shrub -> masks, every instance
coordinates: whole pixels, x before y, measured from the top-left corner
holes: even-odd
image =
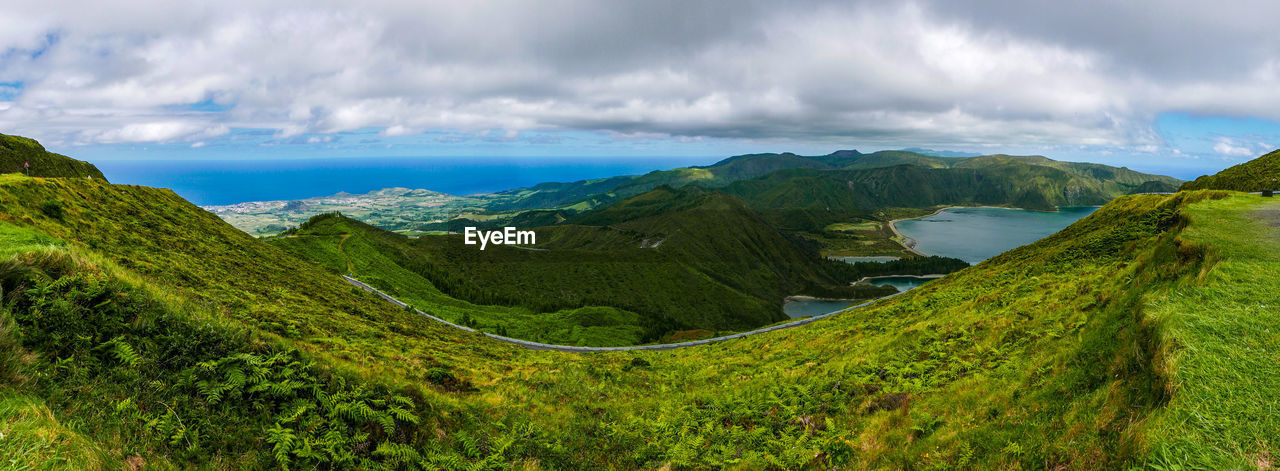
[[[61,220],[63,218],[64,212],[63,206],[61,202],[57,200],[46,200],[40,204],[40,211],[50,218]]]

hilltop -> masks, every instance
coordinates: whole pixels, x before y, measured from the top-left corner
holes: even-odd
[[[1245,163],[1234,166],[1221,171],[1217,174],[1202,176],[1181,186],[1182,190],[1214,189],[1255,192],[1267,189],[1280,190],[1280,150],[1276,150]]]
[[[1064,231],[875,306],[795,329],[678,351],[588,355],[524,350],[433,324],[352,288],[318,266],[246,235],[167,191],[83,181],[15,179],[0,182],[4,307],[0,312],[0,427],[23,440],[0,442],[7,459],[38,466],[58,460],[78,468],[115,468],[126,460],[152,466],[289,467],[530,468],[823,468],[914,467],[1009,468],[1246,467],[1270,459],[1277,417],[1267,409],[1280,390],[1273,311],[1257,307],[1277,304],[1276,202],[1256,197],[1210,193],[1122,197]],[[67,208],[61,220],[44,215],[36,202],[55,198]]]
[[[105,180],[103,174],[92,164],[48,151],[35,140],[23,137],[0,134],[0,174],[15,173],[29,174],[34,177],[87,177]],[[23,164],[30,164],[30,168],[25,168]]]

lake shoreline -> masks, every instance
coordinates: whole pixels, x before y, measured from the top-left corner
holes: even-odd
[[[855,298],[851,299],[841,298],[826,298],[803,295],[794,295],[792,296],[788,296],[784,298],[784,302],[797,301],[817,301],[840,302],[854,302],[863,301],[867,299],[880,299],[878,298]]]
[[[896,277],[908,278],[927,279],[936,279],[943,278],[947,274],[937,274],[915,275],[902,275],[893,274],[889,275],[865,276],[864,277],[854,282],[854,284],[865,282],[875,278]]]

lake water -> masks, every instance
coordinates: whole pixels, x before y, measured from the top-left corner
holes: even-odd
[[[1095,211],[1097,207],[1062,207],[1056,212],[1049,212],[999,208],[950,208],[933,215],[920,218],[900,221],[894,224],[900,233],[917,241],[916,250],[925,254],[958,258],[971,263],[977,263],[1014,248],[1029,244],[1057,232]]]
[[[719,159],[703,157],[609,157],[605,158],[443,157],[362,157],[356,158],[273,159],[261,160],[199,160],[147,161],[101,160],[94,163],[112,183],[168,188],[197,205],[222,205],[252,201],[289,200],[332,195],[342,191],[359,194],[390,187],[425,189],[457,195],[466,195],[506,190],[547,182],[564,182],[632,174],[643,174],[650,171],[711,163]]]
[[[793,299],[785,302],[783,309],[786,314],[792,318],[797,318],[809,316],[815,316],[825,314],[843,309],[854,304],[852,301],[811,300],[805,299]]]
[[[793,318],[822,315],[852,306],[854,302],[842,300],[826,300],[792,299],[785,302],[783,307],[784,313]],[[872,284],[881,286],[890,285],[901,291],[906,291],[920,286],[938,278],[921,278],[906,276],[884,276],[880,277],[873,277],[868,280]]]
[[[901,291],[906,291],[923,285],[928,282],[935,280],[937,278],[923,278],[908,276],[883,276],[881,277],[873,277],[868,280],[869,283],[879,286],[889,285],[894,287]]]

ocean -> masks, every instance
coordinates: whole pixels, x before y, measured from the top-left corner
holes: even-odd
[[[425,189],[457,195],[493,192],[528,186],[544,182],[568,182],[586,179],[645,173],[693,165],[708,165],[720,159],[713,157],[608,157],[594,158],[492,157],[399,157],[385,158],[350,158],[254,160],[185,160],[159,161],[101,160],[94,163],[112,183],[168,188],[197,205],[224,205],[251,201],[288,200],[331,195],[339,192],[362,193],[390,187]]]

